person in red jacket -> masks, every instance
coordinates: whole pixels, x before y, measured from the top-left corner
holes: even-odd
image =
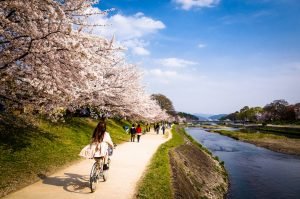
[[[140,138],[142,134],[142,129],[139,123],[136,129],[137,139],[138,143],[140,139]]]

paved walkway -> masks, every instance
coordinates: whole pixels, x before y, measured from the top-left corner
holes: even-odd
[[[128,199],[134,196],[137,183],[143,174],[152,156],[158,148],[158,146],[167,140],[162,134],[157,135],[153,132],[151,132],[141,137],[140,143],[127,142],[118,146],[113,155],[110,169],[108,173],[108,180],[105,182],[99,182],[97,189],[94,193],[91,193],[89,187],[89,173],[93,163],[93,160],[83,160],[73,165],[50,176],[43,180],[22,189],[3,198],[6,199],[84,199],[97,199],[101,198],[106,199]],[[170,132],[168,139],[172,136]]]

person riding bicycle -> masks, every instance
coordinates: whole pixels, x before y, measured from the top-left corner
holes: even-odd
[[[114,148],[114,145],[108,132],[106,132],[106,125],[105,121],[100,121],[94,131],[92,137],[92,139],[91,143],[96,145],[94,156],[94,158],[101,157],[105,157],[104,160],[104,164],[103,169],[106,170],[109,168],[108,163],[108,159],[109,153],[108,155],[109,146],[111,149]]]

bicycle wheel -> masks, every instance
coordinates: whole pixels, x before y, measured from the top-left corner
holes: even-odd
[[[91,192],[94,192],[96,189],[96,185],[99,177],[98,176],[98,164],[99,163],[95,162],[92,167],[90,175],[90,186]]]
[[[104,171],[103,166],[104,168],[104,158],[101,158],[99,161],[99,167],[100,173],[99,178],[100,176],[104,179],[102,180],[105,181],[107,180],[107,173],[108,172]]]
[[[106,181],[107,181],[108,177],[108,170],[103,170],[103,180]],[[108,158],[108,162],[109,168],[111,166],[111,162],[110,158]]]

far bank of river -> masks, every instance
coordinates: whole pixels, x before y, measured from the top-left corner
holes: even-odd
[[[232,199],[239,198],[247,199],[258,198],[272,198],[276,199],[283,198],[289,198],[293,199],[299,198],[300,192],[300,157],[273,152],[263,148],[243,142],[238,141],[231,138],[214,133],[210,133],[200,128],[187,128],[186,130],[192,137],[210,150],[215,155],[225,162],[225,167],[229,174],[230,186],[228,198]]]
[[[234,131],[218,129],[216,130],[210,130],[211,132],[215,132],[232,138],[238,140],[250,143],[262,147],[269,149],[273,151],[292,155],[299,155],[300,157],[300,136],[296,137],[297,136],[289,136],[281,134],[273,134],[269,132],[264,132],[253,130],[236,130]]]

